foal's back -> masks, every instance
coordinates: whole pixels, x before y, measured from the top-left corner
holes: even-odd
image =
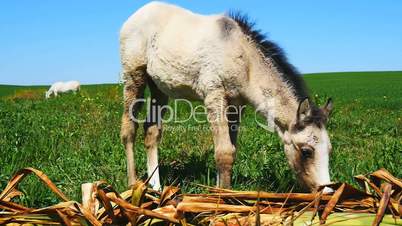
[[[219,15],[212,15],[208,16],[197,14],[183,8],[165,3],[155,1],[145,5],[136,11],[123,25],[120,34],[121,41],[134,35],[140,35],[144,38],[148,38],[156,33],[160,35],[162,31],[165,35],[169,34],[165,32],[172,31],[176,37],[180,38],[188,36],[193,38],[200,35],[193,32],[200,32],[204,33],[209,31],[204,30],[212,25]],[[177,42],[180,41],[176,39],[173,41]]]
[[[231,19],[223,15],[200,15],[179,7],[159,2],[151,2],[138,10],[126,21],[121,30],[121,51],[123,67],[127,70],[133,70],[140,65],[146,65],[148,74],[156,84],[165,94],[174,97],[193,99],[202,99],[209,87],[219,86],[225,80],[234,80],[226,77],[240,74],[239,63],[233,64],[242,52],[240,42],[232,37],[239,29],[236,23]]]

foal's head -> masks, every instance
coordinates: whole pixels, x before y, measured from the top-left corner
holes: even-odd
[[[325,126],[332,108],[332,99],[328,100],[325,106],[319,108],[311,104],[307,98],[299,104],[296,116],[284,135],[284,142],[285,152],[289,162],[290,166],[294,169],[299,180],[306,187],[313,191],[319,186],[321,185],[330,183],[329,170],[329,157],[332,148],[328,134]]]
[[[46,91],[45,93],[45,97],[46,99],[50,98],[51,91],[50,93],[50,91]]]

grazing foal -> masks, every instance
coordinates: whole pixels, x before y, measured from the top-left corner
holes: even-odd
[[[245,17],[238,14],[202,16],[172,5],[158,2],[151,2],[138,10],[124,24],[120,33],[120,50],[125,82],[124,93],[125,99],[121,130],[121,138],[125,148],[127,159],[128,183],[132,184],[136,178],[133,149],[138,123],[134,119],[141,105],[135,102],[144,97],[144,88],[148,85],[153,100],[151,107],[166,105],[169,97],[204,101],[213,136],[217,169],[218,186],[226,188],[231,187],[231,174],[235,156],[237,129],[231,125],[238,125],[240,115],[225,110],[228,105],[238,107],[249,102],[267,119],[269,130],[277,132],[284,144],[285,152],[289,163],[302,184],[312,190],[323,184],[330,183],[328,162],[331,146],[328,134],[325,127],[332,105],[330,99],[322,109],[310,102],[302,78],[286,58],[279,47],[259,33]],[[158,162],[157,148],[162,131],[160,114],[148,116],[144,125],[148,176],[157,168]],[[156,189],[160,188],[159,174],[157,169],[149,182]]]
[[[67,82],[57,82],[53,84],[52,85],[46,93],[45,95],[47,99],[48,98],[52,95],[50,94],[54,94],[55,98],[59,93],[74,92],[78,92],[80,89],[80,83],[77,81],[69,81]]]

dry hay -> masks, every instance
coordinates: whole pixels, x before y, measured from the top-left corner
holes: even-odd
[[[42,89],[32,90],[34,89],[24,89],[22,90],[16,90],[14,94],[6,97],[5,99],[13,101],[24,100],[37,100],[44,99],[45,95],[44,94],[46,90]]]
[[[26,168],[16,172],[0,195],[0,224],[18,225],[22,224],[71,225],[152,225],[156,224],[169,225],[295,225],[315,225],[319,224],[344,225],[379,225],[382,220],[382,225],[401,224],[400,219],[402,212],[402,181],[396,178],[383,168],[367,176],[360,175],[355,177],[362,186],[363,190],[359,190],[345,183],[338,183],[329,185],[336,191],[332,194],[323,194],[319,192],[313,194],[305,193],[278,193],[243,191],[237,191],[208,187],[210,192],[206,194],[180,194],[180,188],[173,186],[166,186],[161,193],[148,188],[147,181],[143,182],[139,181],[129,190],[122,193],[115,191],[112,186],[103,181],[99,181],[89,185],[90,191],[84,204],[69,200],[50,180],[47,176],[40,171],[32,168]],[[24,206],[12,201],[16,197],[22,194],[16,188],[24,177],[32,172],[63,201],[56,205],[38,209]]]

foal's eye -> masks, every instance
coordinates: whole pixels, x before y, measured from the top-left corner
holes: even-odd
[[[313,149],[308,147],[302,147],[301,150],[302,156],[304,159],[311,158],[313,155]]]

